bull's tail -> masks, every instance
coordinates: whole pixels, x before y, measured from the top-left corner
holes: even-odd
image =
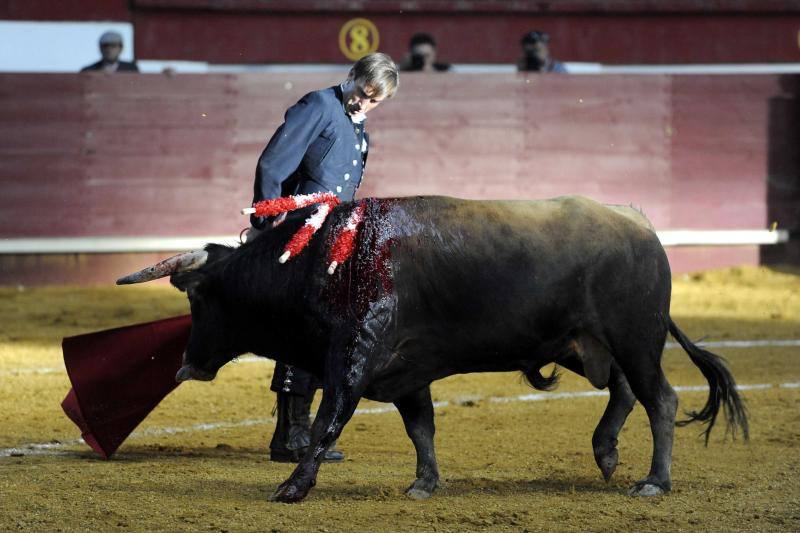
[[[537,390],[548,391],[553,390],[558,384],[560,376],[555,366],[550,376],[544,376],[541,372],[541,367],[529,367],[524,369],[523,370],[523,374],[530,385]]]
[[[707,446],[710,434],[722,405],[729,429],[735,437],[737,427],[741,429],[745,440],[749,438],[749,432],[746,407],[736,388],[736,383],[724,359],[693,344],[669,317],[669,331],[688,354],[692,361],[701,371],[709,383],[709,395],[706,404],[700,411],[687,412],[688,419],[676,422],[678,426],[684,426],[697,420],[707,424],[704,433]]]

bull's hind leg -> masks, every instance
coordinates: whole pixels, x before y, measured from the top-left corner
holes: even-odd
[[[417,478],[406,491],[406,495],[414,499],[425,499],[430,497],[438,484],[439,476],[433,441],[435,432],[433,407],[429,385],[414,393],[403,397],[394,402],[402,417],[408,435],[415,447],[417,458],[416,474]]]
[[[615,363],[612,367],[608,386],[610,394],[609,403],[594,432],[592,440],[594,456],[597,464],[606,482],[610,480],[617,466],[619,458],[617,447],[618,441],[617,437],[635,404],[636,399],[624,375]]]
[[[645,351],[627,352],[618,360],[627,378],[633,393],[643,406],[649,418],[653,440],[653,452],[650,471],[648,476],[634,484],[629,491],[629,495],[640,496],[650,496],[662,494],[671,490],[671,477],[670,473],[677,401],[677,396],[667,381],[660,364],[660,348],[657,353]]]
[[[593,434],[592,443],[595,460],[606,482],[610,480],[618,464],[619,458],[617,447],[619,433],[635,404],[636,399],[624,375],[617,363],[612,360],[608,384],[610,398],[606,408]],[[559,360],[558,364],[585,377],[583,365],[579,357],[575,356]]]

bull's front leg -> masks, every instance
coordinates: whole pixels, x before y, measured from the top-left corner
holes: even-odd
[[[438,484],[439,478],[438,467],[434,449],[434,414],[429,385],[420,390],[401,398],[394,402],[403,419],[406,430],[415,447],[417,458],[416,479],[406,491],[406,495],[414,499],[425,499],[430,497]]]
[[[302,500],[315,484],[318,471],[327,450],[339,436],[345,425],[352,416],[368,383],[372,365],[376,359],[375,354],[385,351],[383,334],[391,322],[391,300],[374,302],[362,322],[351,332],[340,332],[338,338],[333,340],[331,349],[326,359],[323,384],[323,397],[311,429],[311,441],[306,453],[289,478],[277,488],[270,500],[290,503]]]
[[[269,500],[287,503],[293,503],[302,500],[316,483],[317,474],[326,452],[340,435],[342,430],[351,417],[357,406],[360,398],[360,393],[351,387],[347,387],[340,383],[333,386],[327,383],[324,388],[322,400],[311,429],[311,441],[307,451],[289,478],[280,485]]]

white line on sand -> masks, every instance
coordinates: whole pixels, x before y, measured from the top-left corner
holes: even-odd
[[[569,392],[528,394],[509,397],[490,397],[472,396],[454,400],[434,402],[434,408],[441,408],[456,404],[486,400],[493,403],[525,402],[608,396],[608,390],[591,390]],[[131,433],[129,439],[151,436],[170,435],[175,434],[273,424],[275,418],[262,418],[260,419],[249,419],[233,422],[203,423],[182,427],[149,428]],[[62,455],[74,453],[76,451],[64,449],[84,443],[82,438],[61,442],[23,444],[13,448],[0,449],[0,457],[17,457],[31,455]],[[397,411],[393,405],[379,407],[356,409],[355,415],[382,414]],[[776,386],[772,384],[745,384],[737,386],[739,390],[747,391],[772,389]],[[677,392],[687,393],[708,391],[708,386],[674,386]],[[781,383],[777,388],[788,389],[800,388],[800,382]]]
[[[800,346],[800,339],[762,339],[760,340],[742,340],[710,341],[709,342],[701,341],[695,342],[698,346],[706,348],[740,348],[763,347],[793,347]],[[679,344],[675,342],[667,342],[664,348],[669,349],[680,348]]]
[[[741,348],[764,347],[800,347],[800,339],[761,339],[759,340],[744,340],[710,341],[711,342],[698,341],[696,345],[706,348]],[[0,376],[43,375],[58,373],[65,373],[64,367],[31,367],[29,368],[20,368],[0,369]],[[266,358],[254,356],[242,356],[235,361],[238,363],[274,363],[274,361]],[[667,342],[664,349],[673,349],[678,348],[681,346],[674,342]]]
[[[60,374],[65,373],[65,369],[62,367],[55,367],[51,368],[43,367],[41,368],[13,368],[4,370],[0,370],[0,376],[10,376],[29,375],[33,374],[35,375],[56,374],[56,373]]]

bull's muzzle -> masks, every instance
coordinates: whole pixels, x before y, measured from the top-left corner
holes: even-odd
[[[207,381],[211,381],[215,378],[216,374],[199,369],[191,365],[186,364],[178,370],[175,378],[178,383],[190,380]]]

